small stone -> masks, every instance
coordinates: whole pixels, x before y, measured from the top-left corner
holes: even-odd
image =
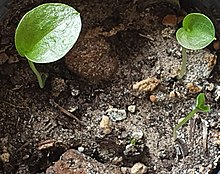
[[[208,83],[205,88],[205,89],[209,91],[213,91],[215,87],[213,83]]]
[[[122,110],[115,108],[111,108],[107,110],[106,113],[110,118],[111,120],[115,122],[116,121],[120,121],[126,119],[127,117],[126,111],[121,109]]]
[[[204,55],[204,59],[208,62],[208,67],[211,71],[216,64],[217,62],[217,56],[212,54],[207,53]]]
[[[120,167],[114,165],[106,164],[101,163],[95,160],[90,157],[78,152],[78,151],[71,149],[69,150],[68,150],[61,156],[60,160],[56,161],[53,166],[51,166],[47,169],[45,173],[48,174],[96,174],[104,174],[109,173],[111,172],[113,174],[122,174],[121,169]]]
[[[215,92],[214,91],[215,97],[215,101],[218,101],[220,97],[220,86],[217,86]]]
[[[199,86],[193,83],[188,83],[186,87],[189,91],[189,92],[194,94],[197,93],[201,92],[202,91],[202,87]]]
[[[4,53],[0,53],[0,65],[6,62],[9,58],[7,54],[3,52]]]
[[[148,78],[139,82],[137,82],[137,83],[133,85],[133,88],[134,90],[143,91],[147,92],[152,91],[159,85],[160,81],[156,78],[152,77],[153,78]]]
[[[136,165],[135,163],[131,169],[131,174],[146,174],[147,172],[147,168],[144,164],[140,163],[136,163]]]
[[[102,118],[102,119],[100,123],[100,128],[102,129],[104,134],[106,134],[106,135],[111,133],[112,131],[112,123],[109,117],[104,115]]]
[[[128,106],[128,111],[132,113],[135,113],[136,109],[136,106],[135,105],[132,105]]]
[[[120,164],[123,160],[123,157],[121,155],[120,157],[116,157],[112,160],[112,164],[116,165]]]
[[[76,89],[71,89],[71,94],[73,97],[77,97],[79,95],[80,91]]]
[[[88,80],[93,83],[98,83],[103,80],[108,80],[114,75],[118,68],[118,60],[116,56],[111,51],[110,44],[106,41],[104,37],[100,37],[91,36],[83,37],[83,35],[78,39],[77,43],[69,52],[65,57],[65,65],[66,63],[68,69],[74,73]]]
[[[215,50],[219,50],[220,48],[220,41],[218,40],[217,40],[213,42],[213,47]]]
[[[123,174],[129,174],[130,172],[130,168],[126,167],[121,167],[121,170]]]
[[[7,152],[5,152],[1,154],[0,157],[1,161],[4,163],[8,163],[10,159],[10,154]]]
[[[157,96],[153,95],[150,95],[150,101],[154,103],[157,101]]]
[[[171,91],[169,95],[170,98],[175,98],[176,96],[176,95],[175,91]]]
[[[77,150],[82,153],[82,151],[83,153],[85,149],[83,148],[85,147],[80,147],[82,146],[78,147],[78,149]]]
[[[171,14],[167,15],[163,18],[162,23],[163,25],[172,27],[176,26],[178,19],[176,15],[169,15]]]

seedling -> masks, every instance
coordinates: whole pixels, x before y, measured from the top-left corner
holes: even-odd
[[[187,58],[186,49],[196,50],[204,48],[210,44],[214,39],[215,41],[215,30],[214,26],[212,22],[208,17],[203,14],[199,13],[190,13],[183,19],[182,28],[178,29],[176,33],[176,37],[178,42],[182,47],[182,64],[179,75],[180,80],[184,75],[186,71],[186,66]]]
[[[79,36],[81,29],[82,24],[81,23],[80,13],[73,8],[67,5],[59,3],[47,3],[39,6],[26,13],[22,18],[19,23],[16,30],[15,35],[15,45],[18,52],[22,57],[26,57],[31,68],[37,77],[40,87],[43,88],[45,84],[45,74],[39,73],[35,67],[34,63],[48,63],[56,61],[62,58],[73,46],[77,40]]]
[[[198,112],[209,112],[210,110],[210,106],[205,105],[205,95],[204,93],[200,93],[197,97],[196,100],[196,105],[195,107],[185,118],[181,119],[181,121],[175,126],[173,130],[173,135],[175,141],[177,138],[177,130],[182,126],[189,120]]]

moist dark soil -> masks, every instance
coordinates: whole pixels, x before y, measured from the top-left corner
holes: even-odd
[[[208,49],[196,51],[188,51],[188,59],[187,72],[183,79],[177,80],[178,70],[181,64],[181,48],[176,41],[175,32],[181,24],[177,24],[173,27],[162,25],[163,17],[169,14],[179,15],[178,10],[168,3],[157,3],[151,4],[142,0],[138,1],[119,0],[107,1],[96,0],[76,1],[64,0],[58,1],[71,5],[81,13],[83,26],[81,35],[76,44],[67,56],[55,63],[35,65],[40,71],[48,74],[45,88],[41,89],[25,58],[21,58],[16,51],[14,44],[14,35],[18,22],[26,12],[40,4],[54,1],[39,0],[12,1],[0,22],[0,158],[0,173],[4,174],[23,173],[45,173],[47,168],[53,165],[67,149],[75,149],[102,163],[114,164],[120,167],[132,167],[135,163],[140,162],[146,166],[148,174],[186,174],[190,173],[209,174],[217,173],[219,168],[220,124],[220,109],[219,105],[220,89],[220,72],[218,62],[218,51],[212,51]],[[178,141],[173,141],[172,129],[182,117],[186,116],[193,108],[196,96],[203,91],[212,110],[208,113],[199,113],[178,131]],[[101,119],[109,117],[107,126],[102,126]]]

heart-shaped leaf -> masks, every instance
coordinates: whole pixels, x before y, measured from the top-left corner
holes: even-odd
[[[79,36],[81,29],[81,21],[80,14],[73,8],[67,5],[59,3],[47,3],[39,6],[26,13],[20,21],[16,30],[15,37],[15,45],[17,50],[20,55],[27,58],[31,61],[37,63],[46,63],[53,62],[63,57],[73,46],[77,40]]]
[[[185,48],[195,50],[201,49],[205,47],[211,43],[215,38],[215,29],[213,24],[211,20],[206,16],[200,13],[190,13],[184,18],[183,23],[183,27],[179,29],[178,30],[176,34],[177,42],[178,40],[179,44]]]

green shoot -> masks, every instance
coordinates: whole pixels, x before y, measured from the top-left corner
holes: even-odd
[[[195,107],[185,118],[181,119],[181,121],[174,127],[173,132],[174,142],[177,138],[177,130],[181,127],[188,121],[198,112],[209,112],[210,110],[210,106],[205,105],[205,94],[203,93],[201,93],[197,96],[196,101],[196,105]]]
[[[47,3],[39,6],[26,13],[22,18],[19,23],[15,33],[15,45],[18,52],[22,57],[26,57],[32,70],[37,77],[40,87],[43,88],[45,84],[45,76],[41,76],[44,74],[38,72],[33,63],[48,63],[56,61],[60,59],[67,54],[67,53],[73,46],[77,40],[79,36],[81,29],[81,21],[80,14],[73,8],[67,5],[59,3]]]
[[[180,80],[183,77],[186,71],[186,59],[187,61],[186,54],[186,49],[197,50],[202,49],[209,45],[214,39],[215,41],[215,30],[214,26],[212,22],[208,17],[203,14],[199,13],[189,13],[183,20],[183,27],[180,28],[176,33],[176,38],[178,42],[182,47],[182,64],[179,76]]]

